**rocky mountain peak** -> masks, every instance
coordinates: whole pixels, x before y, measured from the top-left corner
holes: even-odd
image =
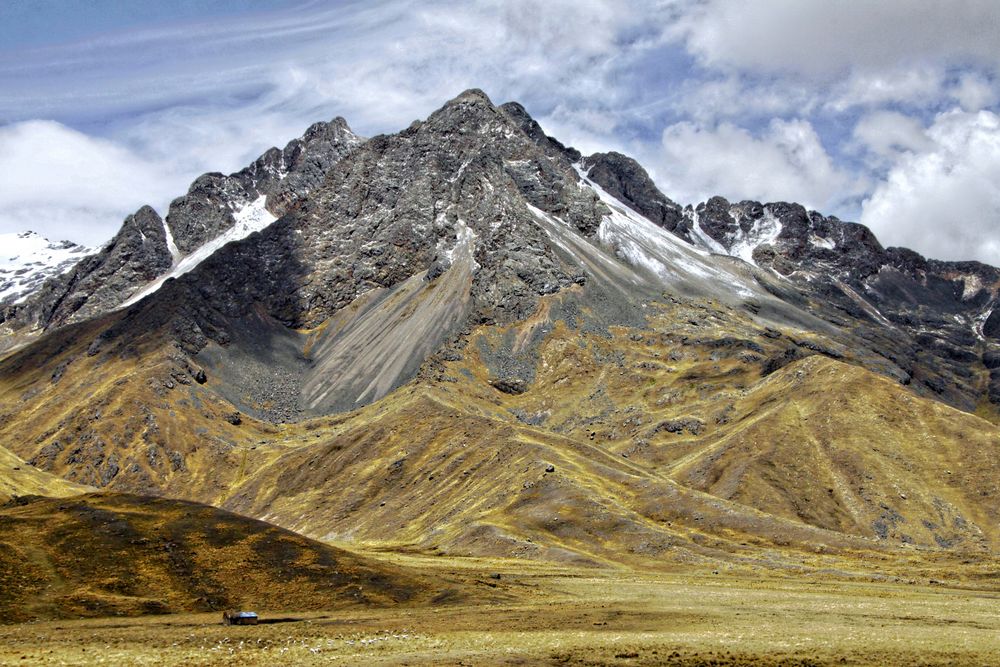
[[[564,158],[573,163],[579,162],[583,156],[574,148],[565,146],[557,140],[547,135],[538,123],[534,120],[519,102],[508,102],[500,106],[500,109],[512,119],[526,136],[542,148],[547,154]]]
[[[633,159],[617,152],[596,153],[585,158],[582,163],[588,177],[598,184],[610,194],[660,226],[689,241],[691,240],[683,218],[681,206],[664,196],[653,182],[644,168]]]
[[[172,272],[184,273],[223,242],[235,240],[260,228],[262,219],[272,220],[306,196],[321,183],[330,167],[365,141],[351,130],[342,116],[329,121],[315,123],[300,137],[289,142],[284,149],[270,148],[246,168],[229,175],[216,172],[204,174],[192,182],[187,194],[172,201],[165,219],[147,205],[125,219],[119,233],[98,252],[74,265],[64,265],[59,272],[46,274],[45,282],[36,281],[35,291],[21,304],[9,308],[2,314],[7,326],[16,330],[39,327],[45,329],[90,318],[121,306],[147,286]]]
[[[469,105],[472,106],[479,106],[489,109],[495,109],[493,102],[485,92],[478,88],[471,88],[463,91],[443,104],[439,112],[452,107]]]

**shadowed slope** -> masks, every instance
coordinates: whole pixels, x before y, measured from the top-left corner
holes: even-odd
[[[145,303],[129,310],[53,332],[7,358],[0,368],[0,437],[14,453],[37,468],[73,482],[142,495],[168,495],[211,503],[227,492],[230,484],[273,449],[257,444],[275,435],[277,429],[244,416],[211,389],[209,383],[199,384],[199,371],[175,345],[163,344],[165,324],[158,323]],[[107,343],[102,333],[134,324],[142,323],[131,338]]]

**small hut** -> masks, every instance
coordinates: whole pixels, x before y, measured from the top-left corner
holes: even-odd
[[[258,625],[258,616],[256,612],[248,611],[223,611],[223,625]]]

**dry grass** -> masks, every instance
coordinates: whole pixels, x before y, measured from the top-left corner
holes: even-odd
[[[319,543],[266,523],[189,502],[113,494],[92,494],[62,499],[22,498],[0,507],[0,622],[95,616],[127,616],[185,611],[216,610],[245,605],[261,608],[331,609],[346,606],[367,607],[462,599],[470,588],[465,581],[446,581]]]
[[[51,497],[64,497],[83,493],[95,490],[89,487],[73,483],[35,468],[4,448],[0,446],[0,503],[5,502],[14,496],[21,495],[41,495]]]
[[[437,377],[426,377],[357,412],[291,427],[298,442],[234,490],[225,506],[322,539],[352,544],[470,555],[508,555],[595,564],[621,563],[644,568],[695,564],[742,569],[834,569],[866,576],[981,578],[994,561],[1000,533],[996,524],[999,430],[981,419],[916,396],[894,382],[860,368],[818,355],[793,362],[762,379],[760,359],[781,355],[788,338],[718,309],[677,305],[652,316],[651,330],[615,329],[610,337],[578,332],[558,322],[539,347],[534,385],[522,395],[504,394],[490,386],[491,372],[477,350],[528,339],[534,320],[506,332],[489,326],[475,331],[460,360],[444,363]]]
[[[180,664],[195,665],[350,664],[505,665],[524,664],[617,665],[672,664],[699,665],[812,665],[845,664],[983,665],[1000,661],[1000,624],[995,595],[924,587],[848,584],[817,580],[659,574],[595,573],[537,566],[511,570],[502,563],[458,563],[438,558],[433,570],[451,575],[498,571],[515,600],[459,604],[443,607],[270,614],[263,618],[280,622],[252,627],[221,627],[218,614],[50,622],[0,627],[0,664]]]

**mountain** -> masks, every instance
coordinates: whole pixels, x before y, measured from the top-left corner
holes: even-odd
[[[662,194],[638,162],[615,152],[586,156],[548,136],[519,103],[496,105],[482,92],[470,89],[397,134],[360,139],[341,121],[319,125],[235,175],[204,175],[162,220],[149,208],[130,216],[112,242],[4,313],[9,353],[0,362],[0,437],[24,461],[63,480],[118,492],[166,496],[215,505],[320,539],[434,552],[652,567],[686,564],[895,573],[922,571],[963,580],[994,567],[997,547],[1000,350],[996,268],[970,262],[939,262],[880,244],[868,229],[786,203],[711,201],[684,207]]]
[[[4,249],[3,254],[0,258],[0,303],[8,304],[22,302],[38,289],[47,279],[60,274],[73,266],[90,252],[88,249],[68,241],[54,243],[33,232],[0,234],[0,243]]]
[[[630,207],[694,245],[713,253],[741,258],[752,270],[763,288],[784,301],[804,309],[839,329],[838,338],[871,351],[888,363],[880,370],[918,391],[965,410],[978,409],[995,420],[1000,393],[999,347],[1000,315],[993,315],[1000,286],[1000,269],[975,262],[945,262],[926,259],[904,248],[883,248],[868,228],[810,211],[797,204],[746,201],[733,204],[720,197],[684,210],[659,193],[641,166],[625,156],[612,153],[587,157],[588,176]]]

